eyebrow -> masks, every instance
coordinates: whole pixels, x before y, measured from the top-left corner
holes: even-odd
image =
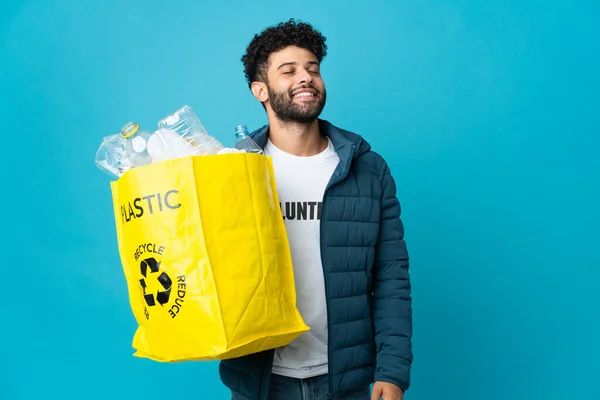
[[[278,70],[286,66],[294,66],[298,64],[297,62],[287,62],[282,64],[276,69]],[[309,61],[308,64],[311,65],[315,65],[319,66],[319,63],[316,61]]]

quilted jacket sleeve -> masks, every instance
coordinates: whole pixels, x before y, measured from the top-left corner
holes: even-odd
[[[404,238],[404,227],[400,217],[401,209],[399,201],[396,196],[396,184],[385,161],[383,165],[380,231],[376,251],[376,256],[373,277],[373,299],[372,306],[374,324],[375,340],[377,351],[377,364],[375,376],[375,381],[389,382],[397,385],[405,392],[410,385],[410,370],[413,358],[412,347],[412,308],[411,287],[409,275],[409,261],[407,247]]]

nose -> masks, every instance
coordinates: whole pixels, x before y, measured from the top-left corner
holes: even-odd
[[[298,82],[302,84],[308,83],[308,84],[312,83],[313,79],[312,75],[305,69],[300,69],[297,74]]]

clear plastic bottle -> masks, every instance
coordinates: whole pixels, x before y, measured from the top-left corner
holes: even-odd
[[[177,158],[192,155],[207,155],[214,154],[223,149],[223,145],[214,137],[210,136],[190,106],[185,105],[171,114],[159,121],[158,126],[158,133]]]
[[[249,132],[246,125],[237,125],[235,130],[236,139],[235,148],[241,150],[251,153],[263,154],[262,148],[255,142],[252,139],[249,135]]]
[[[127,140],[120,134],[115,134],[103,138],[103,141],[98,149],[96,153],[95,162],[99,169],[105,172],[114,178],[118,178],[124,174],[125,172],[133,167],[132,163],[128,158],[126,152],[126,146]]]
[[[141,167],[152,163],[152,159],[149,154],[147,145],[148,141],[152,136],[153,132],[142,130],[140,130],[138,124],[132,121],[130,121],[121,128],[121,134],[127,141],[125,148],[125,152],[128,158],[132,163],[134,167]]]

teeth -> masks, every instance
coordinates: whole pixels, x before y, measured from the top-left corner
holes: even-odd
[[[298,94],[297,94],[293,97],[312,97],[313,95],[312,93],[308,92],[303,92]]]

